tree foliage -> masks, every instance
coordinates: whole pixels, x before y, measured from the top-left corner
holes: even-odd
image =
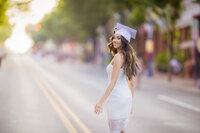
[[[14,8],[16,9],[20,12],[24,12],[29,10],[28,5],[30,4],[31,0],[25,1],[21,0],[23,1],[18,1],[4,0],[0,0],[0,42],[3,42],[11,35],[12,31],[12,27],[9,22],[8,20],[8,16],[6,14],[7,10],[12,9],[10,8]]]
[[[84,41],[89,37],[94,37],[96,34],[96,28],[100,25],[105,24],[109,18],[109,7],[108,9],[109,4],[107,4],[106,0],[100,0],[102,1],[94,0],[83,0],[85,1],[79,0],[60,0],[58,5],[56,9],[51,14],[47,15],[46,16],[41,22],[42,28],[42,32],[34,33],[35,37],[42,33],[44,37],[45,36],[49,38],[52,38],[55,42],[59,44],[60,43],[67,38],[75,39],[80,41]]]
[[[116,0],[111,0],[116,2],[115,3],[116,7],[120,7],[119,13],[120,12],[126,17],[121,17],[125,20],[122,21],[129,25],[134,26],[139,26],[147,22],[150,18],[159,30],[166,38],[167,45],[168,47],[167,51],[168,51],[169,60],[171,60],[173,55],[174,49],[175,43],[174,45],[174,40],[176,36],[175,30],[176,22],[179,18],[184,8],[183,9],[182,1],[178,0],[164,0],[160,1],[156,0],[122,0],[124,1]],[[169,75],[168,79],[171,80],[171,68],[168,64],[168,69]],[[127,13],[123,11],[128,10],[128,16]],[[126,5],[130,4],[129,5],[129,6]]]
[[[6,15],[6,12],[9,7],[9,1],[7,0],[0,0],[0,42],[6,41],[5,40],[6,38],[10,36],[11,32],[11,27],[9,23],[8,24],[8,19]]]

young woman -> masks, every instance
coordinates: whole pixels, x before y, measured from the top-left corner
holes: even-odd
[[[106,100],[107,100],[107,109],[109,125],[110,133],[124,133],[124,129],[126,128],[128,123],[129,117],[133,110],[133,98],[134,94],[133,77],[137,75],[137,70],[139,69],[138,62],[135,51],[129,43],[131,38],[135,39],[136,35],[136,30],[133,29],[124,25],[117,23],[116,30],[116,31],[112,38],[111,36],[110,43],[108,43],[108,47],[110,51],[113,55],[114,57],[111,62],[107,67],[106,70],[108,75],[109,83],[108,87],[104,94],[97,104],[96,103],[95,110],[94,110],[96,114],[100,114],[102,111],[103,105]]]

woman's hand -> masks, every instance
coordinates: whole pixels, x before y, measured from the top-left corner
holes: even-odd
[[[98,114],[102,113],[103,109],[103,104],[100,102],[98,102],[95,106],[94,112],[97,114]]]

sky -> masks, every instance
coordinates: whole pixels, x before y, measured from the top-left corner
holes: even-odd
[[[15,24],[15,26],[13,29],[11,36],[5,42],[5,47],[10,51],[16,53],[24,53],[28,51],[31,47],[33,44],[33,42],[31,38],[26,34],[25,30],[25,26],[28,24],[36,24],[43,18],[45,14],[50,13],[57,4],[56,0],[32,0],[31,4],[30,5],[30,11],[25,13],[21,13],[17,12],[15,8],[10,8],[12,9],[8,10],[7,14],[9,17],[9,21],[11,24]],[[14,0],[12,1],[16,1],[18,0]]]

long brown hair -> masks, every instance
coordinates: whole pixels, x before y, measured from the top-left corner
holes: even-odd
[[[124,72],[128,79],[131,80],[133,75],[135,77],[137,75],[137,71],[141,68],[139,68],[138,59],[136,55],[136,53],[134,49],[133,48],[123,36],[121,36],[122,45],[121,48],[121,52],[123,56],[124,60],[124,62],[123,66]],[[110,37],[110,41],[107,45],[110,52],[113,56],[117,53],[117,49],[114,48],[113,44],[113,40],[114,36]]]

